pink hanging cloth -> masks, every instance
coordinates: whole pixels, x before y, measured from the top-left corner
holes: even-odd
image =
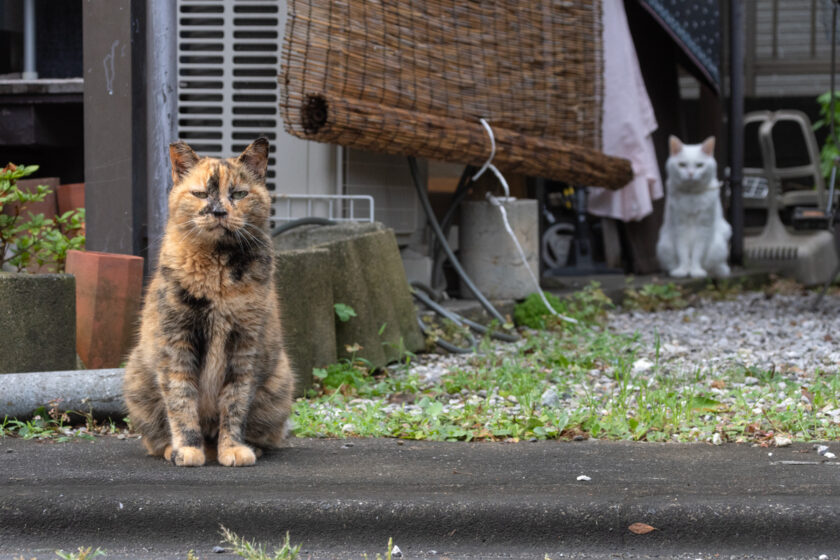
[[[635,178],[620,190],[612,191],[599,187],[589,187],[588,192],[587,212],[591,214],[626,221],[641,220],[653,211],[653,201],[663,196],[663,187],[651,134],[658,128],[654,112],[644,84],[622,0],[603,0],[604,91],[602,129],[602,151],[606,154],[631,160]]]

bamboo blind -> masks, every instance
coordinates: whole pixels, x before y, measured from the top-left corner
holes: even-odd
[[[570,183],[620,188],[633,177],[629,161],[602,155],[600,145],[603,58],[601,48],[600,2],[547,0],[289,0],[281,82],[281,111],[287,132],[302,138],[387,153],[411,155],[481,166],[491,152],[489,138],[478,120],[485,117],[492,127],[498,148],[494,162],[500,170],[566,181]]]

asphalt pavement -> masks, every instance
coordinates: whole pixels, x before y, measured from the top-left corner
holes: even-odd
[[[287,448],[266,454],[251,468],[226,468],[213,464],[199,468],[179,468],[145,455],[138,439],[103,438],[63,443],[0,439],[0,559],[56,558],[53,550],[92,546],[108,550],[107,558],[185,558],[191,549],[201,558],[232,558],[232,554],[211,552],[220,542],[219,525],[271,546],[279,544],[288,530],[293,543],[302,543],[302,558],[373,559],[392,537],[406,558],[620,558],[840,558],[840,461],[825,459],[805,443],[777,449],[745,445],[667,444],[590,441],[575,442],[447,443],[393,440],[330,440],[292,439]],[[637,535],[628,528],[642,522],[656,530]]]

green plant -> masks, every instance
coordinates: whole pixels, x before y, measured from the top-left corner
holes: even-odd
[[[816,99],[820,107],[820,114],[821,118],[814,123],[813,128],[815,131],[828,126],[830,132],[832,123],[836,134],[840,135],[840,92],[834,91],[834,113],[830,115],[832,96],[830,91],[822,94]],[[820,153],[820,165],[823,176],[828,179],[835,161],[840,155],[840,148],[835,144],[833,135],[829,133],[823,146]]]
[[[246,539],[237,535],[237,534],[221,525],[221,532],[225,543],[231,546],[235,554],[248,560],[294,560],[298,558],[301,545],[291,546],[289,533],[287,531],[284,543],[281,548],[275,549],[273,556],[269,556],[266,552],[266,546]]]
[[[48,187],[40,185],[32,193],[21,191],[17,185],[17,180],[36,172],[39,166],[17,166],[10,163],[0,171],[0,268],[7,261],[19,271],[28,266],[37,235],[44,227],[46,222],[42,214],[35,215],[29,214],[29,221],[20,215],[26,204],[43,200],[49,191]],[[10,213],[2,213],[6,206],[11,206],[15,209]]]
[[[37,171],[38,166],[17,166],[10,163],[0,171],[0,269],[5,262],[13,266],[20,272],[34,263],[50,266],[54,272],[63,272],[67,251],[71,249],[80,249],[84,247],[85,238],[82,232],[85,216],[84,209],[78,209],[67,212],[53,219],[45,218],[43,214],[33,214],[28,211],[28,220],[21,215],[27,204],[42,201],[50,192],[47,186],[39,185],[34,192],[23,192],[17,186],[18,179],[28,176]],[[14,212],[2,213],[6,206],[11,206]]]
[[[330,392],[344,388],[348,391],[357,390],[364,384],[368,376],[368,371],[364,364],[358,361],[344,360],[338,363],[329,365],[325,368],[313,368],[313,375],[318,381],[322,389],[326,389]]]
[[[341,303],[334,304],[334,309],[337,316],[341,322],[347,322],[352,318],[357,316],[356,312],[351,306]]]
[[[65,552],[62,550],[58,550],[54,552],[58,557],[64,560],[88,560],[100,556],[105,556],[105,552],[98,547],[94,550],[90,547],[85,548],[79,547],[77,552]]]
[[[53,440],[59,442],[67,442],[76,438],[90,440],[94,439],[93,434],[97,432],[104,434],[109,432],[106,428],[96,428],[96,423],[90,413],[81,413],[74,411],[62,412],[59,407],[60,400],[56,400],[49,403],[49,408],[42,406],[35,410],[31,419],[24,421],[6,416],[0,424],[0,437],[18,437],[24,439]],[[71,431],[69,424],[71,419],[69,414],[84,417],[87,425],[85,431]],[[111,423],[110,433],[116,433],[116,426]]]
[[[560,314],[577,319],[579,323],[586,325],[599,324],[606,316],[606,311],[612,307],[612,302],[601,289],[599,283],[593,281],[582,289],[573,293],[562,299],[550,293],[545,293],[546,298],[553,309]],[[539,294],[533,293],[526,297],[524,301],[516,305],[514,311],[514,319],[517,325],[541,330],[567,328],[571,324],[553,315],[542,300]]]
[[[39,265],[51,264],[55,272],[63,272],[65,268],[66,257],[69,250],[83,250],[86,239],[82,232],[85,221],[85,208],[79,208],[67,212],[53,219],[53,227],[46,227],[40,238],[40,250],[35,258]]]
[[[639,288],[634,287],[632,279],[628,279],[624,294],[623,306],[627,309],[637,309],[649,312],[667,309],[682,309],[689,305],[682,288],[672,283],[662,284],[646,284]]]

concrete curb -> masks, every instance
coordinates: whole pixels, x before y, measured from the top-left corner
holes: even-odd
[[[37,372],[4,374],[0,375],[0,417],[28,418],[34,410],[60,398],[60,409],[84,412],[92,412],[98,416],[109,416],[120,419],[125,413],[122,395],[123,368],[108,369]]]
[[[534,551],[530,558],[542,558],[545,552],[599,550],[635,550],[667,556],[675,551],[747,552],[754,555],[814,556],[840,548],[840,510],[835,503],[840,492],[840,463],[823,461],[807,444],[772,451],[731,444],[723,446],[608,442],[494,444],[399,442],[392,440],[291,440],[289,448],[267,454],[251,469],[226,469],[214,464],[197,469],[180,469],[145,455],[139,442],[106,438],[74,444],[46,445],[18,440],[0,440],[4,469],[0,482],[0,556],[8,546],[96,546],[131,549],[151,546],[205,552],[219,541],[219,524],[245,537],[274,545],[288,532],[309,551],[334,551],[316,558],[346,558],[334,552],[376,551],[391,537],[412,558],[427,557],[421,551]],[[657,528],[647,535],[634,534],[627,528],[638,521]],[[591,475],[591,481],[577,480],[579,473]]]

